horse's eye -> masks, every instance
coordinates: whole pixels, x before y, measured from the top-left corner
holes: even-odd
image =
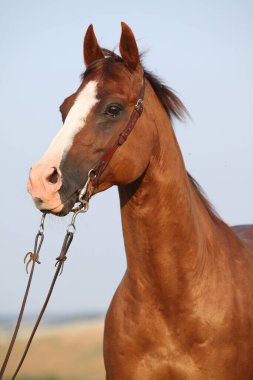
[[[105,113],[106,115],[112,118],[115,118],[119,116],[122,110],[122,107],[118,104],[111,104],[106,108]]]

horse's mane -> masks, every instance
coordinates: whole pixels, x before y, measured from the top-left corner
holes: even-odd
[[[188,113],[187,109],[172,89],[163,83],[162,80],[152,73],[145,69],[144,70],[144,75],[147,79],[151,85],[154,91],[170,119],[174,116],[180,120],[184,120]]]
[[[144,75],[147,79],[152,87],[156,95],[166,112],[170,120],[174,116],[181,121],[185,119],[189,114],[185,106],[172,89],[163,83],[163,82],[160,78],[144,68]],[[81,76],[82,80],[89,74],[93,71],[102,68],[104,74],[113,74],[112,66],[116,63],[122,63],[124,62],[121,56],[120,56],[113,51],[106,49],[102,49],[105,57],[105,59],[96,61],[87,67],[86,71]],[[213,206],[209,201],[206,196],[203,190],[196,180],[187,172],[188,177],[194,189],[207,211],[213,222],[217,223],[221,221],[221,219]],[[140,54],[140,61],[141,59],[143,54]]]
[[[209,215],[213,222],[217,224],[217,223],[221,222],[223,223],[222,219],[221,218],[215,208],[208,199],[204,191],[197,181],[193,178],[189,172],[187,172],[188,177],[194,189]]]

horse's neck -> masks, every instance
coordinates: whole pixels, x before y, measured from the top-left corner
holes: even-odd
[[[133,184],[119,188],[121,207],[123,231],[127,258],[127,272],[130,277],[141,284],[145,283],[153,288],[157,286],[164,291],[166,297],[172,297],[182,293],[182,289],[203,263],[206,248],[216,244],[214,236],[217,226],[206,209],[198,193],[191,182],[185,169],[181,153],[167,115],[163,111],[161,116],[156,115],[157,132],[152,155],[148,168],[141,178]]]

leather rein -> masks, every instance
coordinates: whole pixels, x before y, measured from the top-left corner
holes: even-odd
[[[77,215],[88,211],[89,201],[95,189],[99,185],[99,180],[113,156],[119,147],[123,145],[132,131],[143,111],[143,105],[145,89],[145,77],[143,77],[143,83],[135,106],[131,114],[128,122],[124,129],[120,134],[116,142],[103,156],[94,167],[89,171],[87,180],[85,184],[78,192],[79,193],[78,197],[79,205],[72,209],[73,213],[71,222],[67,228],[60,254],[56,259],[56,270],[54,275],[47,295],[36,322],[29,338],[23,354],[15,371],[11,379],[11,380],[15,379],[24,361],[40,322],[43,316],[55,285],[58,276],[62,273],[65,262],[67,258],[67,253],[73,239],[76,228],[75,224]],[[35,238],[34,247],[33,251],[27,253],[24,259],[27,273],[30,262],[32,265],[22,303],[14,331],[4,360],[0,372],[0,380],[2,380],[15,343],[23,316],[31,284],[36,263],[40,264],[39,255],[44,238],[44,225],[46,214],[46,211],[42,216],[38,231]],[[29,256],[27,264],[26,260]]]

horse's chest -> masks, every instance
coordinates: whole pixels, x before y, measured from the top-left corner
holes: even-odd
[[[171,379],[184,380],[190,379],[199,380],[203,380],[203,377],[198,374],[199,370],[189,354],[181,349],[180,345],[173,333],[157,318],[156,311],[148,313],[145,318],[137,323],[126,319],[122,323],[110,313],[108,314],[105,327],[104,344],[104,356],[107,376],[107,380],[167,380]]]
[[[104,356],[107,375],[107,380],[131,380],[152,380],[187,379],[186,373],[192,373],[196,371],[196,365],[189,355],[181,349],[176,330],[168,326],[159,309],[152,306],[148,299],[140,307],[135,303],[133,299],[129,299],[129,295],[125,298],[118,289],[106,317],[104,340]]]
[[[148,300],[139,306],[121,287],[116,294],[108,312],[105,325],[104,346],[104,356],[107,375],[107,380],[130,380],[171,380],[201,380],[205,379],[224,380],[249,380],[253,379],[253,337],[242,341],[240,336],[234,340],[234,326],[204,326],[196,320],[187,320],[179,322],[179,317],[172,321],[166,320],[159,309],[152,307]],[[249,335],[253,333],[249,330]]]

